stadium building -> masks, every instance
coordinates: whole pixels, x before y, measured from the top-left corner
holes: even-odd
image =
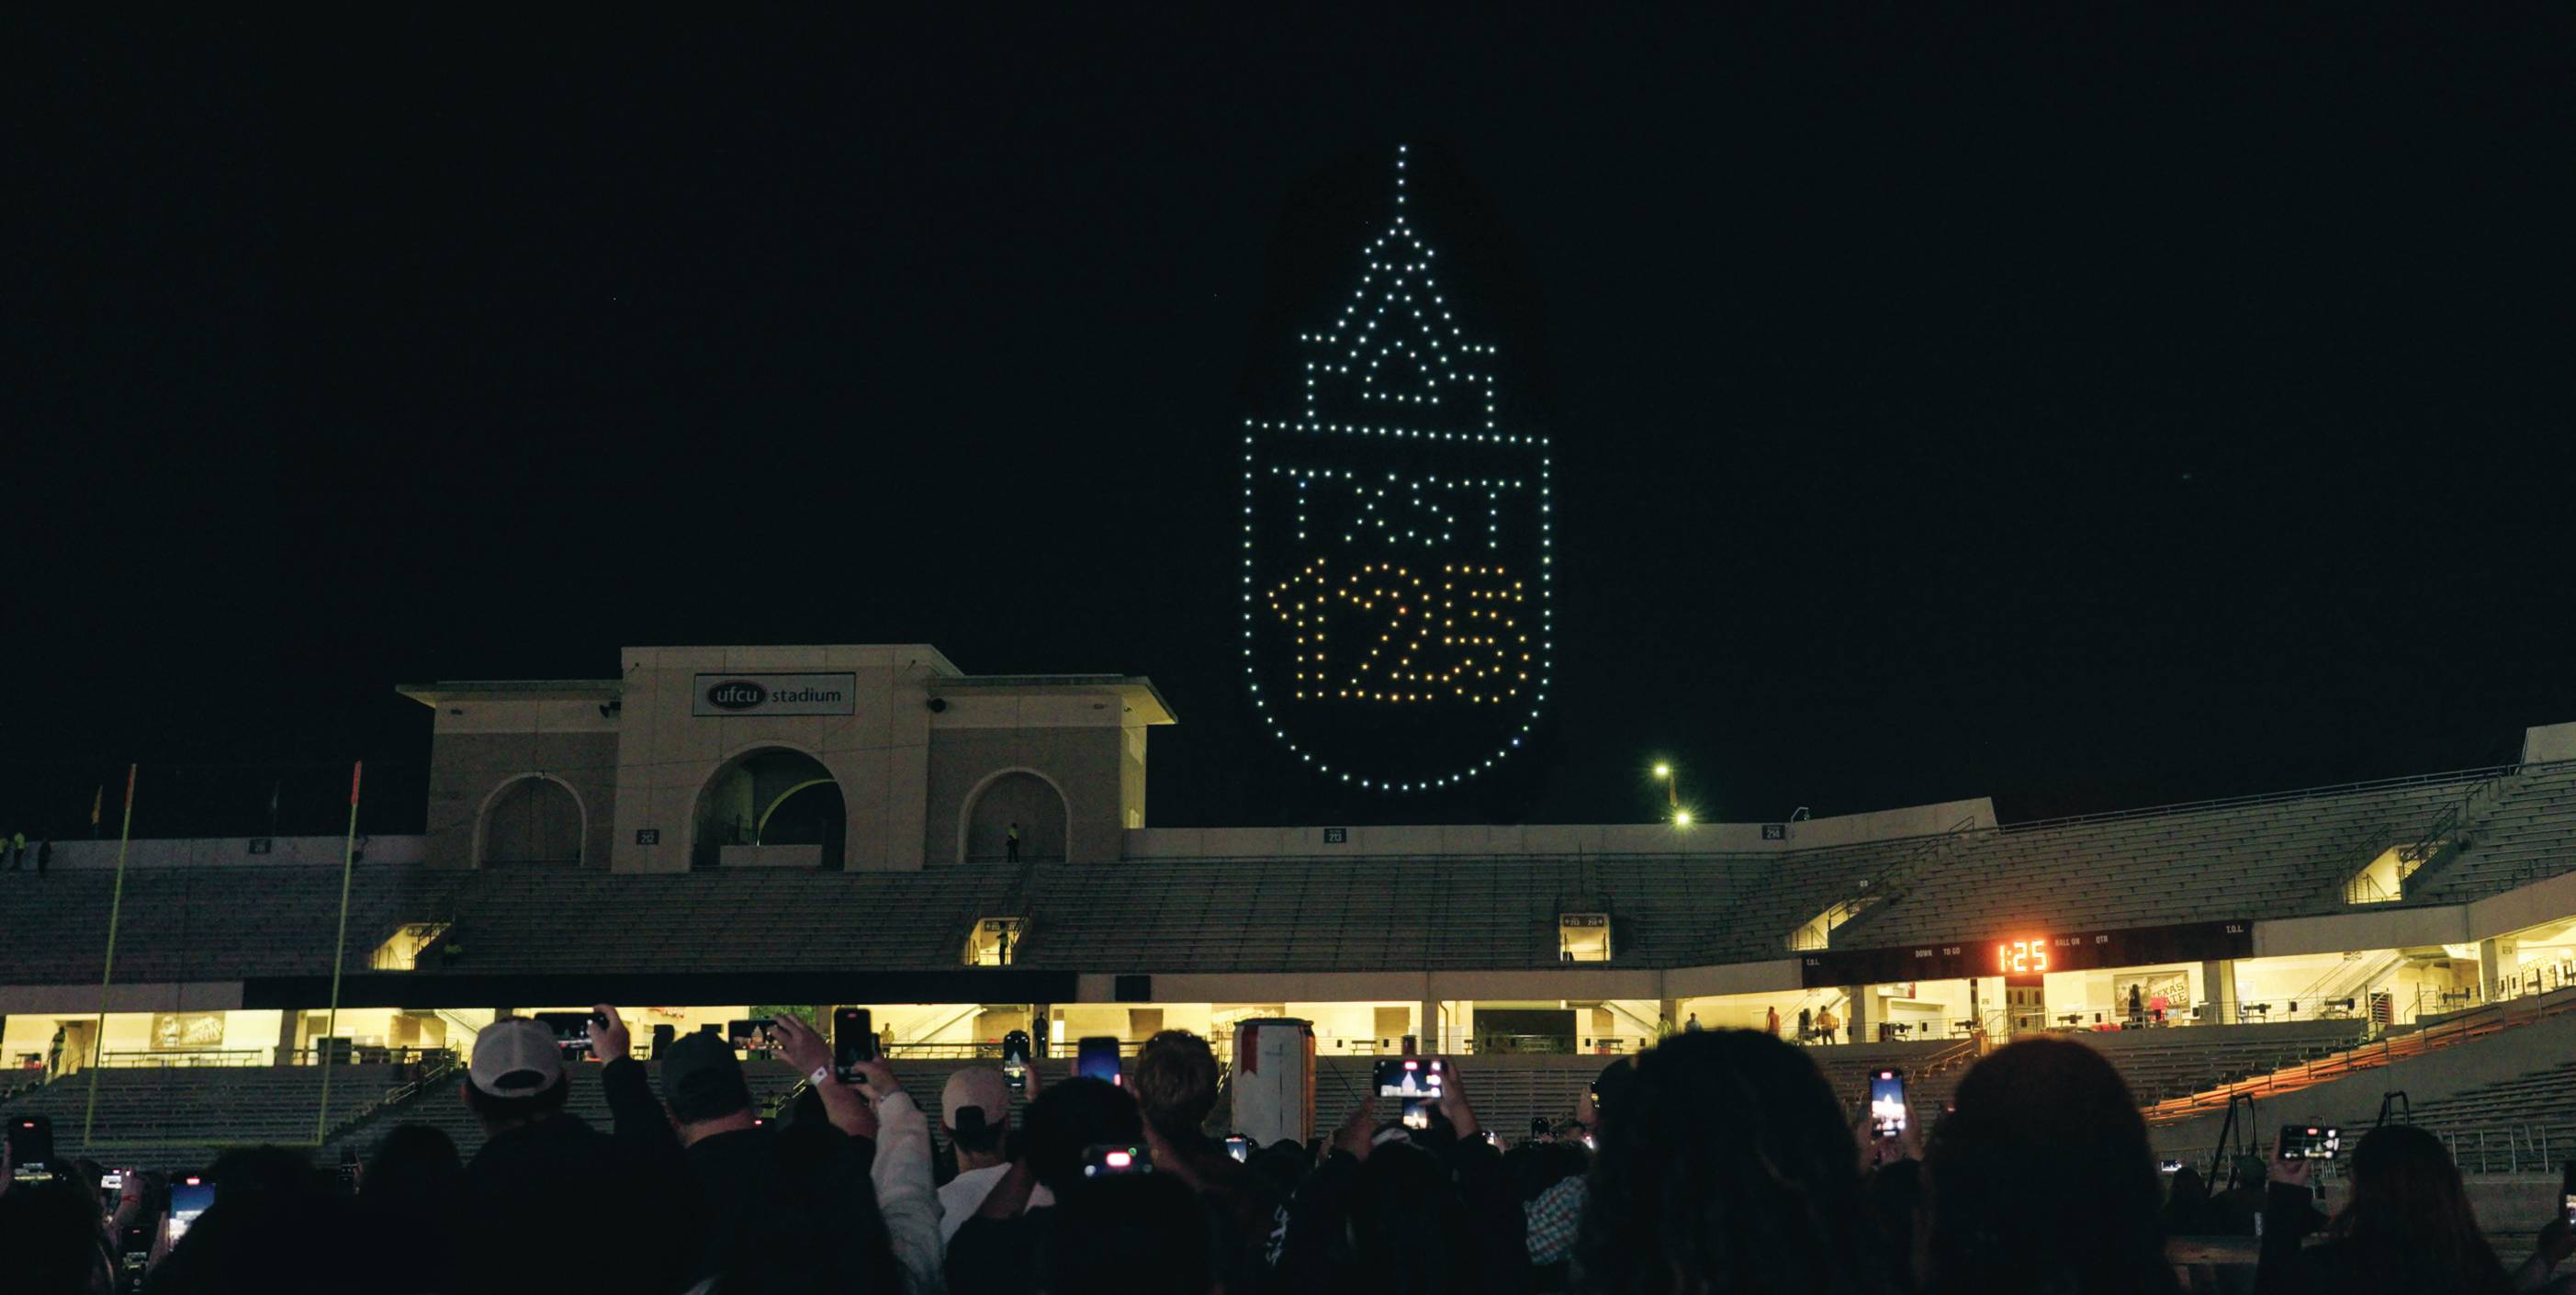
[[[2081,817],[2006,824],[1984,798],[1773,824],[1155,828],[1147,817],[1148,731],[1177,717],[1139,676],[969,676],[928,645],[625,649],[614,679],[422,683],[400,691],[435,711],[425,834],[371,839],[347,881],[345,953],[335,969],[344,884],[340,838],[134,841],[117,901],[114,841],[63,844],[51,875],[0,884],[0,1048],[11,1109],[52,1113],[65,1144],[172,1158],[229,1139],[361,1142],[392,1120],[429,1118],[477,1140],[446,1076],[496,1017],[621,1004],[641,1041],[813,1006],[867,1005],[903,1067],[942,1072],[1026,1029],[1061,1056],[1076,1038],[1190,1028],[1227,1047],[1235,1021],[1292,1016],[1313,1023],[1319,1121],[1352,1105],[1366,1060],[1412,1047],[1460,1056],[1493,1128],[1564,1116],[1602,1058],[1640,1051],[1669,1029],[1766,1026],[1799,1033],[1847,1095],[1870,1065],[1905,1066],[1930,1104],[1980,1052],[2032,1032],[2076,1032],[2116,1060],[2159,1122],[2193,1140],[2233,1092],[2258,1092],[2331,1117],[2379,1099],[2386,1065],[2407,1065],[2415,1103],[2456,1100],[2459,1136],[2560,1120],[2576,1090],[2561,1010],[2576,982],[2576,723],[2530,728],[2515,764]],[[101,988],[112,909],[117,925],[112,981]]]

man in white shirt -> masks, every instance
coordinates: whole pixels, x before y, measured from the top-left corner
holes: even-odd
[[[990,1067],[969,1067],[952,1072],[943,1090],[941,1120],[956,1154],[959,1173],[937,1192],[942,1212],[940,1231],[943,1248],[968,1219],[976,1214],[999,1179],[1009,1170],[1006,1147],[1011,1097],[1002,1072]],[[1029,1208],[1052,1206],[1053,1196],[1042,1184],[1032,1188]],[[1030,1097],[1035,1099],[1036,1068],[1029,1067]]]

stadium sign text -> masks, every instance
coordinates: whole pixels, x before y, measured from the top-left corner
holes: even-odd
[[[797,715],[850,715],[854,713],[855,675],[847,673],[822,674],[703,674],[695,676],[693,716]]]

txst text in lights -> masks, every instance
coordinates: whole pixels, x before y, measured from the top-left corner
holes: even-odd
[[[1407,793],[1461,786],[1523,749],[1548,697],[1553,643],[1552,461],[1548,438],[1503,418],[1496,346],[1464,337],[1431,247],[1405,207],[1412,157],[1401,147],[1393,160],[1393,207],[1359,252],[1358,282],[1319,328],[1297,334],[1296,404],[1282,417],[1245,420],[1242,621],[1247,692],[1260,726],[1314,772],[1365,790]]]

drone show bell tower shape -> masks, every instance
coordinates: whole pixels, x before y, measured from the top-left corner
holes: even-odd
[[[1244,667],[1257,721],[1306,769],[1352,787],[1403,794],[1442,790],[1487,777],[1527,745],[1547,698],[1553,642],[1549,440],[1500,407],[1502,356],[1454,315],[1446,268],[1408,203],[1408,149],[1395,152],[1385,223],[1358,251],[1353,290],[1327,318],[1306,321],[1296,333],[1292,407],[1245,420]]]

